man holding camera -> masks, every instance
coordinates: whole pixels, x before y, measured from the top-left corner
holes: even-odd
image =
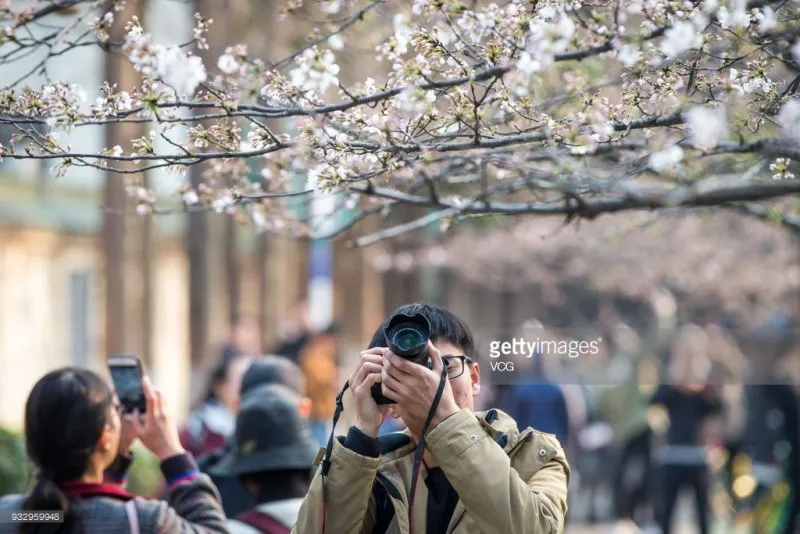
[[[472,333],[465,323],[446,308],[423,303],[400,307],[375,334],[368,350],[364,351],[348,384],[355,400],[356,424],[349,429],[347,436],[334,439],[327,476],[320,467],[303,504],[293,532],[312,534],[326,533],[397,534],[471,534],[516,533],[557,534],[564,530],[570,469],[557,438],[529,428],[520,433],[514,420],[497,409],[475,414],[472,402],[480,387],[480,373]],[[411,336],[391,327],[398,316],[413,322],[422,316],[427,329],[423,360],[399,349],[415,344]],[[384,417],[389,410],[404,420],[408,427],[405,431],[376,437]],[[415,450],[429,418],[421,462],[415,461]]]

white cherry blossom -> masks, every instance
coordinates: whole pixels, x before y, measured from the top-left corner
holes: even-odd
[[[702,106],[694,106],[685,113],[685,117],[689,125],[692,132],[692,142],[695,147],[705,150],[713,148],[726,137],[728,132],[727,115],[725,108],[721,106],[714,108]]]
[[[720,7],[717,13],[718,18],[722,26],[727,29],[744,28],[748,27],[751,21],[751,15],[747,11],[747,0],[730,0],[730,7],[724,6]]]
[[[684,151],[679,145],[673,145],[668,148],[651,155],[649,159],[649,164],[650,168],[659,173],[675,168],[684,158]]]
[[[756,14],[756,20],[758,20],[758,32],[762,34],[770,32],[777,27],[777,17],[772,7],[766,6]]]
[[[291,71],[291,82],[292,84],[305,90],[325,92],[329,87],[338,85],[338,76],[340,68],[336,63],[334,54],[329,50],[320,51],[315,47],[306,50],[297,60],[298,67]]]
[[[191,97],[195,92],[198,86],[207,79],[207,74],[201,58],[197,56],[188,55],[179,48],[176,47],[162,50],[156,55],[155,64],[156,73],[166,84],[175,90],[179,97]]]
[[[221,56],[218,60],[217,65],[220,70],[226,74],[233,74],[239,71],[240,66],[238,62],[231,53],[226,53]]]
[[[793,99],[782,105],[777,116],[777,120],[781,127],[783,135],[787,138],[799,144],[800,144],[800,100]]]
[[[665,54],[667,58],[673,58],[678,56],[691,49],[699,47],[702,43],[702,36],[691,22],[683,21],[679,21],[666,31],[663,39],[661,43],[661,51]]]

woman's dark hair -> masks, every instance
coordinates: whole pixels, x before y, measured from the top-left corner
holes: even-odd
[[[25,431],[27,455],[39,470],[37,482],[22,506],[23,510],[60,510],[65,512],[65,522],[60,524],[46,524],[24,523],[20,526],[20,534],[69,533],[78,532],[79,522],[68,497],[59,487],[60,482],[77,480],[87,471],[92,453],[109,419],[109,414],[114,402],[112,390],[102,378],[89,370],[74,368],[65,368],[48,373],[37,382],[27,400],[25,414]]]
[[[428,320],[430,327],[430,338],[433,342],[446,341],[463,350],[465,355],[476,362],[476,349],[472,331],[462,319],[446,308],[438,305],[426,303],[414,303],[401,306],[392,312],[376,331],[368,348],[387,347],[388,343],[384,333],[384,329],[391,317],[399,313],[411,316],[417,314],[421,314]]]

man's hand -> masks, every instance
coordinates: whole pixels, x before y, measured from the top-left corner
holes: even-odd
[[[382,390],[384,395],[396,401],[402,409],[403,420],[413,434],[419,437],[435,398],[444,366],[440,351],[429,341],[428,346],[428,354],[433,363],[433,370],[396,355],[387,350],[385,354],[382,373]],[[438,407],[428,430],[432,430],[442,421],[460,410],[454,398],[449,380],[445,377],[445,385]]]
[[[364,434],[374,438],[377,436],[387,409],[388,405],[379,406],[372,396],[371,389],[373,385],[381,382],[381,372],[383,365],[383,354],[389,350],[380,347],[362,351],[357,366],[349,381],[349,386],[352,391],[355,400],[357,416],[356,428]]]

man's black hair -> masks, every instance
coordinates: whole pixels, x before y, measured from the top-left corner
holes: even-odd
[[[419,302],[411,304],[402,305],[391,313],[376,331],[368,348],[383,347],[388,347],[387,339],[384,334],[384,328],[392,316],[399,313],[407,315],[422,314],[428,321],[430,325],[430,339],[434,342],[445,341],[463,350],[465,355],[474,361],[476,360],[476,351],[474,339],[471,329],[462,319],[446,308],[433,304]]]

